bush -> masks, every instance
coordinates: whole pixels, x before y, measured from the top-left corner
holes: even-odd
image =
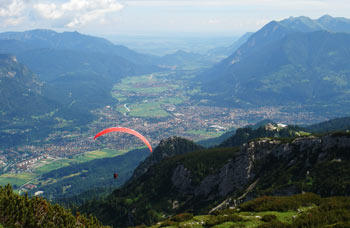
[[[227,222],[239,222],[243,221],[243,218],[237,215],[233,214],[229,215],[225,215],[213,216],[208,220],[206,221],[205,226],[208,227],[209,227],[221,224]]]
[[[295,210],[303,206],[309,206],[313,204],[319,205],[322,199],[318,195],[311,193],[305,193],[307,194],[302,194],[289,197],[287,196],[282,197],[280,196],[265,196],[243,203],[240,207],[242,211],[252,211],[256,212],[273,211],[277,211],[284,212],[290,210]]]
[[[175,222],[170,220],[166,220],[160,223],[162,224],[158,227],[176,226],[177,227],[178,226],[178,222]]]
[[[183,214],[179,214],[174,216],[169,220],[176,222],[181,222],[189,220],[193,218],[193,214],[189,213],[181,213]]]
[[[256,212],[273,211],[277,211],[284,212],[290,210],[295,210],[299,207],[299,203],[296,201],[290,198],[284,197],[277,197],[265,196],[263,197],[257,198],[255,199],[242,204],[240,207],[242,211],[252,211]]]
[[[265,222],[270,222],[274,220],[277,220],[277,217],[275,215],[271,214],[267,214],[263,216],[261,220]]]
[[[228,215],[233,214],[238,212],[238,210],[236,209],[225,209],[223,210],[217,210],[212,213],[214,215]]]
[[[275,220],[276,221],[272,221],[268,223],[262,224],[256,227],[257,228],[292,228],[292,226],[288,224],[285,224],[279,221]]]
[[[350,227],[350,223],[348,222],[346,223],[340,222],[335,224],[329,225],[327,225],[322,228],[348,228]]]

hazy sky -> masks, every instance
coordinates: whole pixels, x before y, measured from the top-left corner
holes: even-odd
[[[142,34],[153,35],[170,33],[187,34],[238,35],[248,31],[255,31],[271,20],[279,20],[293,16],[308,16],[312,18],[317,18],[325,14],[340,17],[350,17],[350,5],[349,0],[0,0],[0,31],[20,31],[38,28],[46,28],[61,31],[66,30],[70,31],[75,30],[84,33],[95,35],[129,34],[133,35]]]

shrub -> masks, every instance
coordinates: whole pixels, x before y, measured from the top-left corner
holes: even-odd
[[[275,220],[276,221],[272,221],[268,223],[262,224],[256,227],[257,228],[292,228],[292,226],[288,224],[285,224],[279,221]]]
[[[206,221],[205,226],[208,227],[209,227],[221,224],[227,222],[239,222],[243,221],[243,218],[235,214],[230,214],[232,215],[225,215],[213,216],[208,220]]]
[[[166,220],[160,223],[162,224],[158,227],[176,226],[177,227],[178,226],[178,222],[175,222],[170,220]]]
[[[217,210],[212,213],[214,215],[228,215],[233,214],[238,212],[238,210],[236,209],[225,209],[223,210]]]
[[[261,220],[265,222],[270,222],[274,220],[277,220],[277,217],[275,215],[271,214],[267,214],[263,216]]]
[[[179,214],[174,216],[169,220],[177,222],[181,222],[189,220],[193,218],[193,214],[189,213],[181,213],[183,214]]]
[[[348,228],[350,227],[350,223],[349,222],[345,223],[341,222],[338,222],[338,223],[330,225],[327,225],[322,228]]]
[[[313,204],[319,205],[322,199],[318,195],[311,193],[305,193],[307,194],[302,194],[289,197],[287,196],[282,197],[280,196],[265,196],[243,203],[240,207],[242,211],[252,211],[256,212],[271,211],[277,211],[284,212],[290,210],[295,210],[302,206],[309,206]]]

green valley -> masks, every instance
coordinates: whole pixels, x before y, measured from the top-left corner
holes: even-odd
[[[38,159],[34,159],[26,161],[22,161],[21,164],[17,164],[18,169],[17,173],[15,172],[7,173],[0,175],[0,185],[4,186],[9,183],[14,186],[18,190],[27,186],[36,185],[44,185],[49,181],[47,180],[43,182],[38,180],[42,175],[51,171],[76,164],[82,163],[90,161],[97,159],[113,157],[123,155],[129,151],[119,151],[108,149],[102,149],[100,150],[90,151],[85,153],[74,156],[70,158],[50,157],[51,156],[43,157]],[[57,182],[57,179],[52,179],[48,182]],[[25,171],[21,172],[21,167],[23,167]]]
[[[226,37],[218,38],[230,21],[239,21],[238,16],[229,8],[239,8],[246,3],[185,1],[168,2],[154,1],[72,1],[54,2],[10,0],[0,6],[0,18],[2,29],[13,28],[14,32],[0,32],[0,227],[116,227],[159,228],[163,227],[230,228],[343,228],[350,227],[350,103],[350,19],[326,15],[316,19],[300,16],[261,24],[273,17],[264,15],[279,9],[283,4],[275,4],[278,0],[261,3],[261,17],[230,25],[246,29],[253,23],[257,32],[246,32],[240,38]],[[133,46],[148,52],[152,50],[164,56],[140,53],[102,38],[82,34],[72,30],[94,31],[110,25],[111,36],[128,31],[143,34],[132,27],[125,30],[129,20],[124,20],[135,7],[140,11],[133,23],[147,25],[148,21],[163,23],[157,16],[183,12],[167,22],[167,36],[157,38],[157,28],[146,38],[141,35],[121,38],[127,43],[141,39]],[[70,30],[65,32],[43,29],[38,29],[21,32],[17,24],[27,25],[23,19],[46,20],[41,26],[49,25],[58,30]],[[143,21],[141,10],[146,4],[151,16]],[[215,28],[215,36],[206,37],[205,29]],[[208,13],[219,8],[223,14],[215,16]],[[316,1],[304,7],[314,8],[320,2]],[[177,43],[178,50],[165,40]],[[190,13],[192,8],[201,9],[195,14]],[[39,25],[33,20],[30,28]],[[322,7],[332,5],[326,0]],[[173,27],[183,32],[172,32]],[[291,7],[302,3],[294,2]]]

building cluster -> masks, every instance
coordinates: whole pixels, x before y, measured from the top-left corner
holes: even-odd
[[[29,165],[36,163],[36,162],[48,157],[48,155],[44,154],[46,155],[43,155],[33,158],[17,163],[16,166],[19,169],[24,169],[24,170],[28,168]]]

